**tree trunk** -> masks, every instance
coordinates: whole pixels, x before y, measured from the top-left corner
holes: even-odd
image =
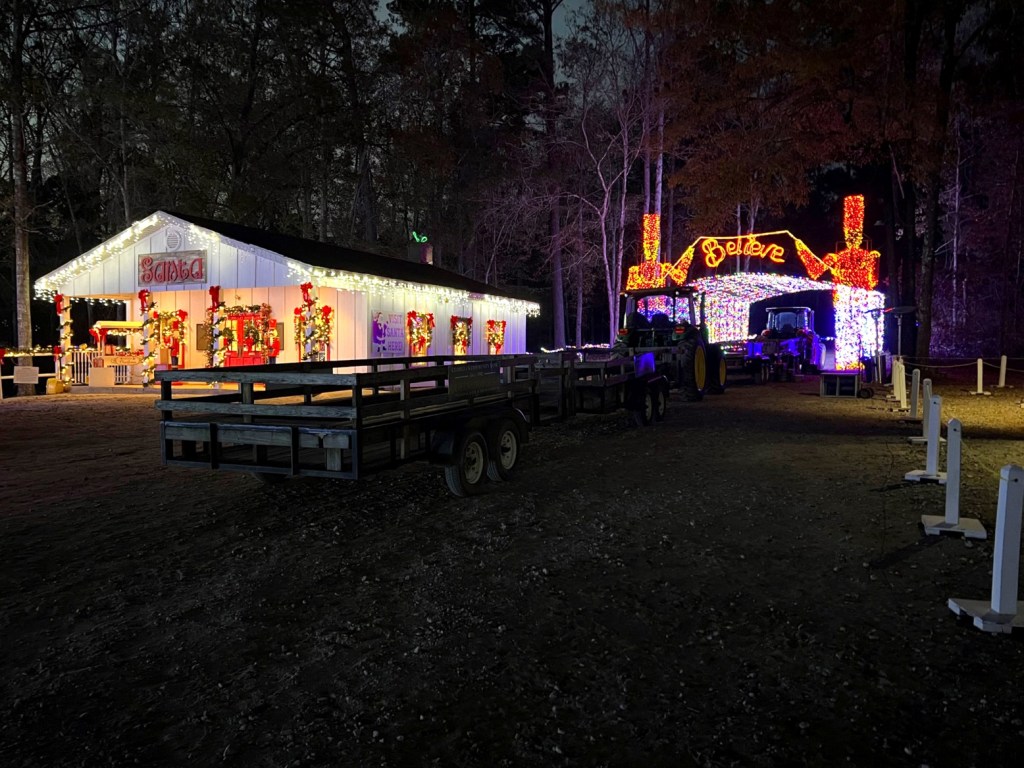
[[[656,149],[655,170],[654,212],[660,216],[662,212],[663,180],[664,158],[664,134],[665,124],[664,105],[659,102],[657,141]]]
[[[575,269],[576,277],[576,306],[575,329],[575,343],[577,347],[582,347],[582,321],[584,309],[584,276],[582,263],[578,263]]]
[[[944,21],[944,39],[933,125],[932,155],[929,159],[925,192],[924,231],[921,256],[920,293],[916,355],[920,361],[929,358],[932,329],[932,303],[934,291],[934,269],[935,251],[939,233],[939,197],[941,190],[941,172],[945,149],[947,142],[952,88],[955,74],[955,53],[956,32],[960,17],[958,4],[950,3],[945,6]]]
[[[12,114],[12,158],[14,185],[14,212],[15,288],[17,324],[17,345],[28,350],[33,347],[31,315],[31,299],[29,233],[31,210],[28,187],[27,155],[25,137],[24,68],[23,56],[27,22],[21,0],[14,0],[12,17],[13,25],[12,33],[13,41],[10,65],[10,90],[9,101]],[[34,395],[35,389],[33,385],[19,384],[17,395]],[[17,360],[20,365],[32,365],[33,361],[31,357],[22,357]]]
[[[566,344],[565,325],[565,310],[563,276],[562,251],[560,240],[560,216],[558,199],[556,196],[550,214],[549,231],[552,242],[551,249],[551,257],[553,325],[554,334],[553,343],[555,348],[564,348]]]
[[[546,161],[548,171],[553,180],[551,192],[552,208],[549,219],[549,260],[552,277],[552,306],[553,344],[555,348],[564,348],[566,343],[565,302],[563,279],[563,264],[560,223],[561,188],[556,178],[556,160],[553,146],[557,132],[555,109],[554,53],[553,34],[553,13],[562,0],[542,0],[539,15],[543,31],[544,43],[543,57],[539,63],[545,89],[544,121],[548,149]]]

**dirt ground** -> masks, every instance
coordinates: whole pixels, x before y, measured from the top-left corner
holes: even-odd
[[[949,612],[947,598],[990,596],[993,543],[922,535],[920,514],[944,514],[944,487],[904,482],[904,473],[925,467],[925,448],[907,443],[922,428],[901,421],[883,399],[821,398],[811,377],[803,382],[734,386],[724,395],[689,404],[674,396],[666,421],[644,429],[628,426],[622,413],[586,416],[533,431],[516,479],[468,500],[448,496],[439,468],[415,464],[356,483],[310,480],[268,487],[245,475],[161,467],[153,398],[75,394],[4,400],[0,409],[0,766],[833,766],[997,766],[1015,764],[1024,743],[1024,649],[1019,636],[987,635]],[[994,528],[1000,466],[1024,462],[1023,376],[1015,388],[973,398],[962,384],[938,384],[946,418],[960,418],[964,435],[961,513]]]

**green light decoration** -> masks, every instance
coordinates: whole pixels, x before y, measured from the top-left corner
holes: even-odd
[[[419,235],[416,231],[412,231],[412,236],[413,240],[417,243],[427,243],[428,239],[427,235]]]

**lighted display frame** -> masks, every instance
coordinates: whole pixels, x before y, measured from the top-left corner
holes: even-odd
[[[835,370],[856,370],[862,357],[875,355],[879,352],[871,311],[884,307],[885,296],[877,290],[879,252],[863,248],[864,199],[861,194],[844,199],[844,234],[847,249],[818,258],[804,242],[787,230],[728,237],[702,237],[693,242],[674,263],[658,262],[660,247],[660,220],[656,214],[645,214],[643,222],[642,242],[644,262],[629,269],[626,290],[664,287],[670,279],[677,284],[691,283],[704,293],[709,339],[714,342],[744,339],[748,337],[750,306],[754,303],[786,294],[804,291],[828,291],[832,292],[835,317]],[[796,259],[789,258],[785,244],[789,242]],[[723,275],[719,270],[723,265],[734,270]],[[827,272],[831,272],[832,281],[819,280]],[[697,270],[692,269],[697,256],[702,256]],[[708,273],[697,278],[694,272]]]

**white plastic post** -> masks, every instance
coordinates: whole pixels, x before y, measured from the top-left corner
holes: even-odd
[[[930,411],[929,418],[926,469],[928,473],[933,475],[937,473],[938,464],[939,435],[941,428],[941,397],[935,396],[930,399]]]
[[[998,501],[992,576],[992,588],[990,601],[950,598],[948,604],[951,610],[958,615],[965,613],[973,618],[974,625],[983,631],[1009,633],[1016,627],[1024,627],[1024,603],[1017,602],[1022,522],[1022,508],[1024,504],[1024,468],[1011,464],[1003,467],[1000,473],[1000,487]]]
[[[987,532],[979,520],[972,518],[960,518],[959,512],[962,426],[959,420],[951,419],[947,426],[946,477],[945,516],[921,515],[921,522],[926,534],[933,535],[944,533],[961,533],[968,538],[987,539]]]
[[[912,373],[911,392],[910,411],[909,418],[916,421],[919,418],[918,413],[918,404],[921,386],[921,374],[920,369],[915,368]]]
[[[985,394],[983,387],[983,358],[977,358],[977,387],[974,394],[979,395]]]
[[[938,471],[938,459],[941,424],[941,408],[942,398],[938,396],[933,396],[930,401],[927,423],[927,451],[926,468],[922,470],[914,470],[906,473],[905,480],[913,482],[931,481],[941,484],[946,483],[947,473]]]
[[[1017,601],[1022,522],[1022,507],[1024,503],[1024,469],[1014,465],[1007,465],[1000,472],[1000,488],[997,506],[996,539],[993,559],[992,608],[997,614],[1012,615],[1018,613]]]
[[[932,384],[930,379],[924,379],[922,386],[923,393],[922,406],[922,434],[919,436],[913,436],[907,439],[912,444],[921,444],[928,442],[929,426],[931,415],[930,403],[932,398]]]
[[[898,375],[900,363],[900,358],[894,357],[892,361],[891,376],[890,383],[893,389],[892,393],[887,396],[887,400],[893,400],[898,403],[900,399],[899,394],[899,384]]]
[[[955,525],[959,519],[960,471],[961,447],[961,422],[952,418],[947,426],[946,472],[947,476],[945,507],[945,522]]]
[[[905,373],[905,365],[902,359],[898,359],[893,371],[894,385],[894,390],[896,393],[898,401],[898,407],[901,412],[908,410],[907,391],[907,387]]]
[[[1002,354],[1000,362],[1000,368],[997,388],[1005,388],[1005,384],[1007,365],[1007,356]]]

